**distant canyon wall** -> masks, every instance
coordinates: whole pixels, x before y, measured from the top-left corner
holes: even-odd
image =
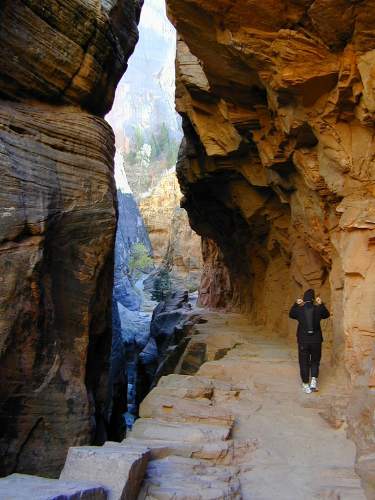
[[[125,69],[138,37],[137,25],[142,1],[104,0],[95,2],[71,0],[62,3],[54,0],[5,0],[2,4],[0,18],[0,139],[1,205],[0,228],[0,381],[0,474],[16,471],[54,476],[59,473],[69,446],[92,442],[103,424],[102,415],[106,392],[111,333],[111,303],[116,206],[113,173],[114,139],[111,129],[102,118],[111,106],[116,86]]]
[[[346,0],[266,1],[231,2],[227,0],[167,0],[168,14],[178,31],[176,104],[183,119],[184,141],[177,172],[192,227],[202,236],[205,268],[200,296],[201,303],[208,306],[246,311],[258,322],[285,335],[295,327],[287,319],[288,308],[307,286],[315,288],[332,309],[332,316],[326,328],[326,339],[333,343],[333,359],[339,367],[344,367],[357,395],[350,419],[350,429],[358,448],[358,469],[369,488],[375,465],[374,407],[375,269],[375,83],[375,3],[371,0],[356,2]]]
[[[153,251],[154,262],[157,268],[167,270],[170,276],[173,288],[184,289],[191,291],[197,290],[200,284],[202,269],[202,262],[201,239],[190,227],[186,211],[180,207],[181,193],[175,171],[171,169],[161,177],[158,184],[148,193],[141,197],[139,204],[149,235]]]

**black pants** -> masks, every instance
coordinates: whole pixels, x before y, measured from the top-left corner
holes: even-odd
[[[319,377],[319,368],[321,357],[322,342],[317,343],[300,343],[298,346],[299,357],[300,373],[303,383],[309,383],[310,373],[311,370],[311,377]]]

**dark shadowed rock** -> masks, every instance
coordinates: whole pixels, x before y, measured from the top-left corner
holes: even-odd
[[[138,355],[148,342],[150,315],[140,311],[143,299],[142,292],[135,276],[130,272],[129,265],[133,244],[141,243],[151,255],[151,244],[136,202],[132,194],[119,190],[117,191],[118,199],[118,222],[116,235],[113,297],[112,303],[113,313],[113,330],[110,377],[110,392],[108,400],[107,411],[109,424],[109,438],[114,439],[122,439],[125,431],[125,418],[134,419],[136,414],[135,391]]]
[[[3,62],[0,77],[0,87],[2,95],[13,100],[32,98],[40,99],[47,102],[60,102],[79,105],[95,114],[104,115],[111,107],[116,86],[127,66],[127,61],[133,50],[138,37],[137,23],[143,0],[101,0],[97,2],[70,0],[63,3],[53,0],[5,0],[2,4],[2,12],[0,22],[0,57]]]
[[[106,396],[111,333],[111,293],[113,278],[113,257],[116,217],[115,188],[113,178],[114,137],[110,127],[100,117],[110,108],[116,84],[124,70],[137,38],[137,23],[141,1],[108,0],[99,2],[71,0],[62,3],[54,0],[2,1],[0,20],[0,97],[0,171],[2,182],[0,190],[0,318],[0,457],[0,475],[16,471],[57,475],[69,446],[103,439],[103,413]]]
[[[107,372],[107,358],[110,346],[110,302],[115,222],[114,187],[112,177],[112,161],[113,147],[111,131],[103,120],[69,109],[60,108],[58,116],[54,109],[47,110],[20,104],[0,103],[2,161],[0,165],[3,181],[3,188],[0,197],[3,212],[0,224],[1,248],[0,267],[2,271],[0,287],[1,335],[2,348],[0,367],[1,386],[0,439],[2,473],[13,470],[53,474],[61,465],[68,447],[73,442],[89,442],[95,437],[95,413],[99,414],[104,403]]]
[[[140,355],[140,376],[141,394],[140,401],[145,397],[148,392],[158,381],[160,377],[173,372],[179,361],[187,345],[192,328],[195,323],[200,321],[200,314],[193,310],[189,299],[189,295],[187,291],[175,291],[165,300],[159,303],[154,310],[150,326],[150,340]]]

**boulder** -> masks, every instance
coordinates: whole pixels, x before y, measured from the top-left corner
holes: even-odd
[[[60,480],[79,481],[77,480],[91,481],[95,481],[104,485],[108,491],[108,498],[112,500],[131,500],[137,497],[138,491],[143,478],[149,457],[149,453],[148,449],[139,447],[133,448],[122,446],[109,446],[95,447],[86,446],[70,448],[67,457],[64,467],[60,475]]]

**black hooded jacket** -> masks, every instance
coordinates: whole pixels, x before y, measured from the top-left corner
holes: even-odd
[[[331,315],[324,304],[316,305],[314,303],[315,295],[313,290],[307,290],[303,296],[304,304],[302,305],[294,304],[290,310],[289,317],[298,321],[297,336],[298,343],[318,343],[323,341],[323,338],[321,330],[320,321],[329,317]],[[307,333],[312,330],[312,334]]]

